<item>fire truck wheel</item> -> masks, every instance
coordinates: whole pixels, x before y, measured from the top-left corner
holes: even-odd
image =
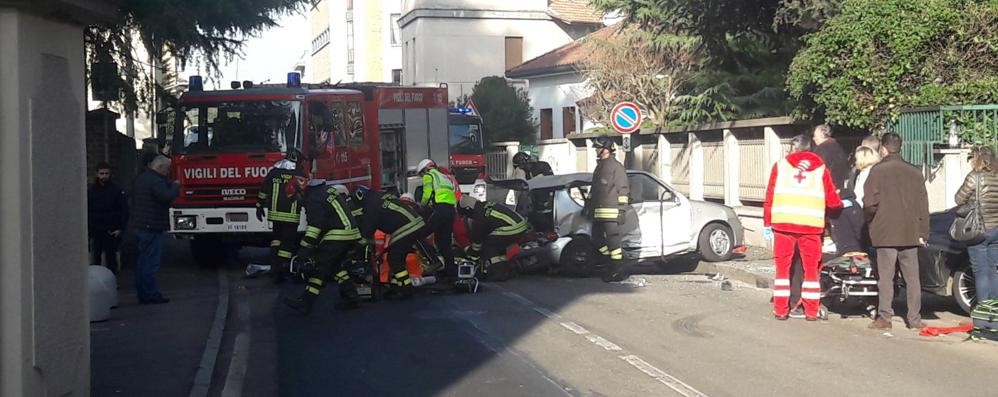
[[[189,241],[191,253],[196,263],[202,267],[216,267],[224,265],[227,250],[221,248],[222,242],[216,238],[204,237],[196,237]]]

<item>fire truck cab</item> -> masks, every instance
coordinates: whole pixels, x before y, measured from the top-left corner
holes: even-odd
[[[199,263],[207,265],[221,263],[225,251],[219,248],[222,240],[247,245],[265,245],[270,239],[271,223],[255,219],[255,202],[265,174],[293,147],[305,154],[304,169],[311,177],[324,179],[327,184],[366,185],[399,192],[413,192],[421,181],[415,173],[418,162],[427,157],[441,164],[462,158],[462,153],[451,153],[446,88],[363,85],[307,87],[300,84],[297,73],[290,73],[287,86],[244,87],[240,89],[204,91],[199,76],[192,76],[188,91],[180,99],[174,122],[170,153],[173,159],[173,176],[179,182],[181,193],[170,210],[171,233],[178,238],[190,239],[192,252]],[[483,157],[466,162],[470,167],[485,163]],[[466,131],[463,136],[480,144],[480,134],[471,139]]]

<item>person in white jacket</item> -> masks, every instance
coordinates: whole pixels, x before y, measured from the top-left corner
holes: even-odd
[[[857,172],[853,189],[855,194],[856,202],[861,206],[863,202],[864,190],[864,185],[872,167],[880,161],[880,157],[878,153],[869,147],[861,146],[856,149],[854,157],[855,161],[854,167]]]

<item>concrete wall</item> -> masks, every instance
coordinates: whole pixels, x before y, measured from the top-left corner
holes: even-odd
[[[69,24],[41,18],[16,9],[0,6],[0,115],[0,166],[8,177],[0,187],[0,303],[0,396],[89,395],[89,334],[86,286],[87,282],[84,129],[85,90],[82,24]],[[70,4],[51,1],[53,7],[86,8],[98,2],[75,1]],[[64,9],[59,15],[78,15]]]
[[[402,29],[403,49],[403,85],[436,85],[447,82],[451,99],[464,95],[470,95],[474,86],[481,78],[489,76],[503,76],[505,72],[505,37],[523,37],[522,62],[537,57],[574,39],[546,14],[546,1],[519,1],[495,2],[479,1],[408,1],[403,7]]]
[[[617,156],[628,168],[645,170],[654,174],[692,199],[718,202],[733,207],[739,215],[746,229],[746,244],[758,246],[768,246],[762,238],[762,203],[771,165],[785,156],[789,149],[789,139],[798,134],[810,132],[810,125],[795,122],[788,118],[770,118],[691,127],[667,129],[664,133],[639,134],[632,137],[633,152],[628,154],[618,150]],[[966,149],[942,149],[936,155],[940,165],[924,169],[925,181],[931,212],[941,211],[955,206],[953,198],[970,170]],[[595,153],[590,142],[597,134],[584,133],[571,136],[567,139],[555,139],[541,142],[538,147],[541,159],[551,162],[556,173],[591,172],[595,166]],[[847,153],[853,151],[863,137],[857,135],[838,134],[836,138]],[[515,149],[499,148],[511,156]]]

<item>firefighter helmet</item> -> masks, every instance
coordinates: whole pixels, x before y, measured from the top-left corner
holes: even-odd
[[[417,171],[418,173],[422,173],[426,171],[431,168],[435,168],[437,166],[436,165],[432,160],[428,159],[424,159],[419,162],[417,167]]]
[[[352,197],[358,203],[362,203],[368,195],[372,193],[370,188],[365,185],[360,185],[355,188]]]
[[[301,151],[295,148],[292,148],[287,151],[285,158],[287,160],[295,163],[299,163],[303,159],[303,155]]]
[[[341,195],[347,196],[349,195],[349,191],[347,187],[346,186],[341,184],[336,184],[338,185],[333,185],[332,187],[337,193]]]
[[[609,136],[605,135],[601,135],[593,140],[593,145],[592,145],[594,149],[599,149],[603,148],[611,151],[615,151],[614,141]]]
[[[512,161],[514,167],[520,167],[530,161],[530,155],[525,152],[518,152],[513,156]]]
[[[285,195],[290,198],[292,198],[304,192],[310,181],[306,178],[302,176],[295,176],[285,184]]]

